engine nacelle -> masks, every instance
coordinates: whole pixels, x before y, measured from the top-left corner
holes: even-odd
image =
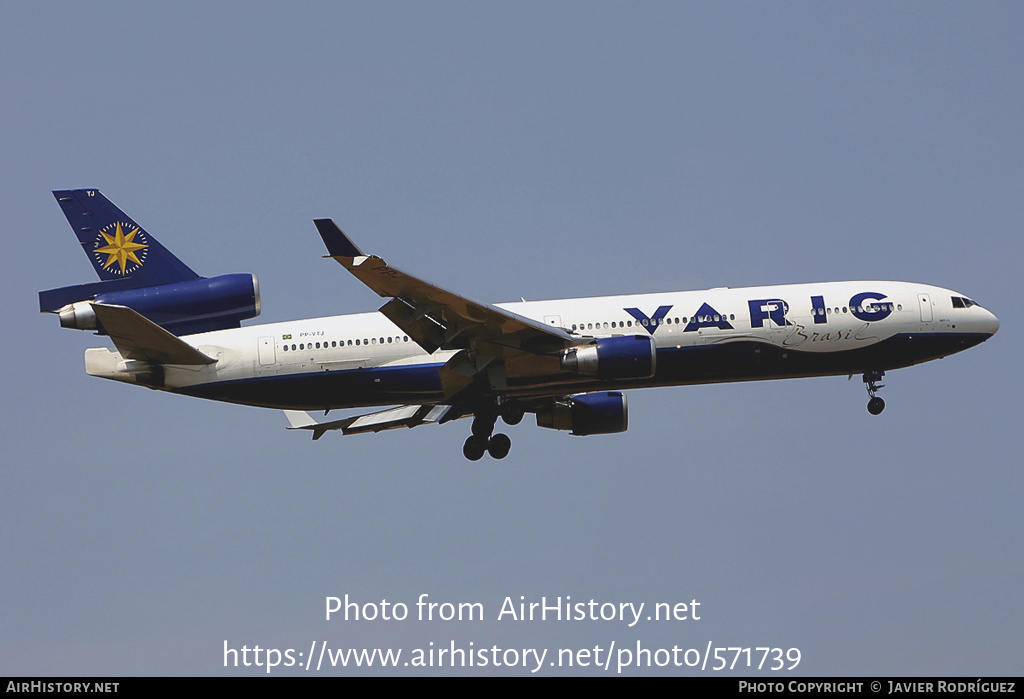
[[[62,327],[89,330],[100,329],[90,303],[127,306],[173,333],[180,335],[239,327],[241,320],[258,316],[260,312],[259,284],[255,274],[231,274],[162,285],[99,293],[91,300],[67,304],[58,311]]]
[[[609,379],[626,379],[649,378],[654,377],[656,366],[656,351],[653,337],[649,336],[636,335],[618,337],[600,338],[590,344],[571,348],[565,351],[561,361],[562,370]]]
[[[537,411],[537,423],[539,427],[570,431],[574,435],[608,434],[626,431],[628,424],[628,414],[625,394],[619,392],[597,392],[573,395],[565,399],[555,401]]]
[[[92,307],[91,302],[85,301],[81,301],[75,303],[69,304],[61,308],[58,312],[61,327],[73,329],[90,330],[94,330],[98,329],[98,322]]]

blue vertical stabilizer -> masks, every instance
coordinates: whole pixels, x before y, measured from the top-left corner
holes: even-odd
[[[163,246],[96,189],[54,190],[54,195],[100,279],[104,281],[130,278],[133,282],[121,288],[136,288],[199,279],[198,275]]]
[[[59,314],[63,327],[104,332],[102,320],[97,317],[92,303],[128,307],[152,322],[177,335],[240,327],[240,321],[259,315],[259,292],[256,278],[249,274],[223,275],[209,279],[200,276],[165,248],[138,224],[95,189],[55,190],[54,195],[82,247],[101,281],[47,290],[39,293],[40,311]]]

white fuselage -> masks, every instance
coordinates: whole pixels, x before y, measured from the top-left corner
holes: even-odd
[[[652,379],[611,382],[569,373],[508,382],[509,395],[561,395],[601,389],[853,373],[896,368],[951,354],[983,341],[999,328],[996,316],[956,292],[924,284],[884,281],[853,281],[706,290],[497,304],[501,309],[570,331],[583,343],[592,338],[648,334],[655,340],[658,370]],[[383,315],[376,312],[282,322],[185,336],[181,339],[218,361],[207,366],[164,366],[161,388],[219,400],[281,408],[336,408],[443,400],[436,372],[456,352],[442,350],[429,354]],[[85,352],[88,374],[133,383],[139,373],[115,351],[100,348]]]

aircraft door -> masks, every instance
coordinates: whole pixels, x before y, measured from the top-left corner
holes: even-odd
[[[755,310],[761,315],[761,326],[752,325],[751,331],[757,336],[773,344],[779,345],[785,337],[789,335],[792,330],[792,323],[785,314],[790,310],[788,305],[783,299],[770,299],[757,302],[756,306],[751,308],[752,317]]]
[[[932,305],[929,294],[918,294],[921,322],[930,323],[933,319]]]
[[[260,337],[258,341],[258,358],[260,366],[270,366],[276,364],[276,357],[275,346],[273,337]]]

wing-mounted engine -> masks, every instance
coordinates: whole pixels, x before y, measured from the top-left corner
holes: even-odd
[[[600,338],[589,344],[570,348],[565,351],[562,357],[561,364],[563,370],[576,373],[590,375],[605,379],[640,379],[653,377],[656,369],[656,353],[653,337],[636,335],[630,336]]]
[[[220,276],[138,288],[112,289],[106,286],[107,282],[87,284],[48,291],[40,294],[40,311],[58,313],[62,327],[105,332],[93,309],[93,303],[128,307],[175,335],[181,335],[240,327],[240,321],[258,316],[260,312],[260,300],[258,280],[253,274],[229,274]]]
[[[608,434],[626,431],[628,424],[628,414],[625,394],[621,392],[596,392],[574,395],[555,400],[537,410],[537,426],[553,429],[570,431],[574,435]]]

